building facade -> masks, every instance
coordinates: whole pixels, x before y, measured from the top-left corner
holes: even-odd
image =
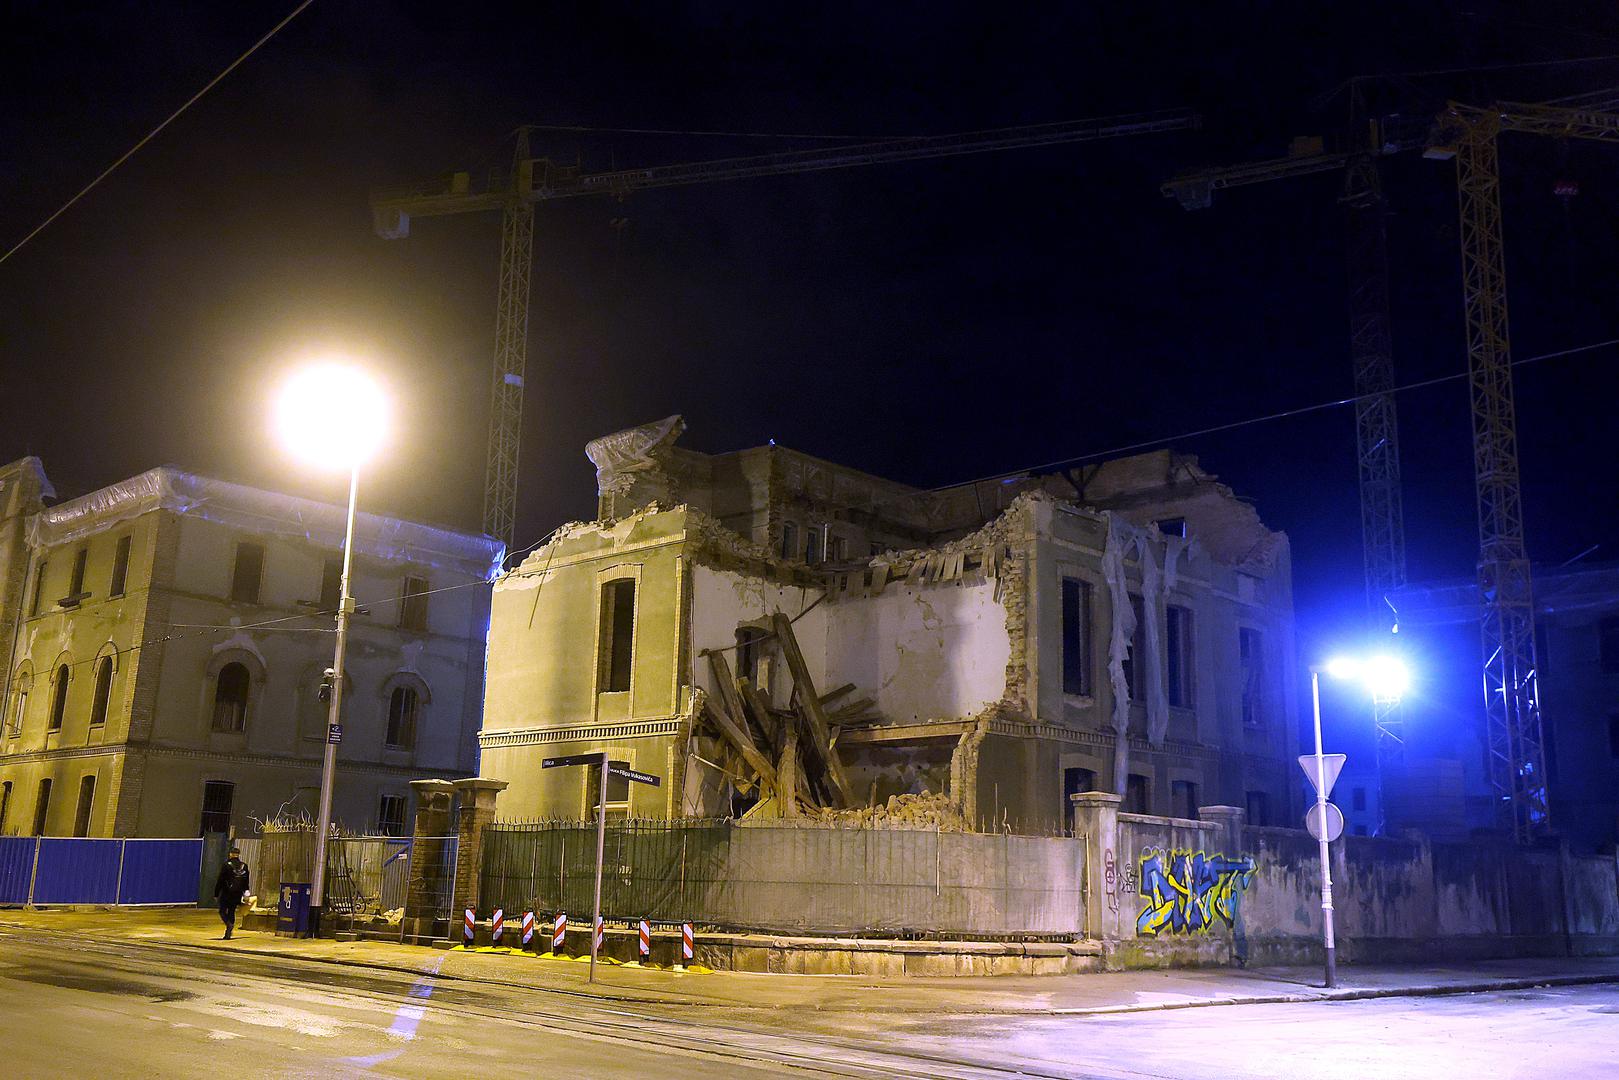
[[[345,508],[160,468],[70,501],[48,506],[50,488],[38,459],[28,458],[0,469],[0,648],[7,657],[0,733],[0,835],[175,836],[252,828],[254,821],[315,812],[326,726],[322,679],[331,664]],[[350,634],[334,818],[353,830],[402,831],[410,819],[410,779],[474,773],[489,580],[503,553],[492,539],[362,513],[356,527],[354,590],[360,609]]]
[[[1195,818],[1198,804],[1245,805],[1254,823],[1290,822],[1295,809],[1293,620],[1287,539],[1188,457],[1166,451],[1104,463],[1062,476],[926,492],[774,445],[710,457],[674,445],[683,425],[677,417],[596,440],[586,451],[598,467],[599,519],[567,526],[495,583],[482,743],[483,774],[509,781],[501,811],[513,817],[580,817],[595,807],[593,772],[540,768],[543,757],[604,750],[666,780],[662,787],[609,784],[608,809],[633,816],[721,815],[745,809],[761,794],[704,711],[719,687],[713,654],[759,691],[761,712],[791,708],[795,688],[772,617],[785,614],[809,675],[840,711],[834,742],[862,806],[899,794],[942,794],[973,827],[1062,832],[1075,791],[1117,790],[1129,811]]]

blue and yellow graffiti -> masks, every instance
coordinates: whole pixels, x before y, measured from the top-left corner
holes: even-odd
[[[1148,848],[1141,854],[1139,888],[1146,905],[1137,919],[1137,935],[1155,937],[1165,932],[1180,934],[1207,932],[1217,919],[1230,928],[1236,922],[1239,891],[1246,888],[1255,870],[1253,857],[1229,858],[1222,854],[1209,855],[1201,851]]]

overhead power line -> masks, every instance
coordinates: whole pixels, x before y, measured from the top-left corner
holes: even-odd
[[[303,0],[297,7],[146,135],[3,254],[0,258],[1,265],[115,171],[266,43],[315,1]]]

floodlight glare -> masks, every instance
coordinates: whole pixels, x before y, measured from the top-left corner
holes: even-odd
[[[1331,660],[1325,665],[1325,670],[1332,678],[1340,680],[1352,680],[1361,674],[1362,666],[1358,660],[1346,657],[1339,657]]]
[[[284,444],[295,454],[321,467],[353,469],[378,450],[386,434],[388,408],[381,388],[366,372],[347,364],[331,362],[302,369],[284,384],[276,406],[276,423]]]
[[[1399,700],[1410,684],[1409,672],[1402,660],[1392,655],[1378,655],[1363,660],[1347,657],[1334,658],[1325,665],[1324,671],[1334,679],[1360,682],[1375,701],[1390,702]]]

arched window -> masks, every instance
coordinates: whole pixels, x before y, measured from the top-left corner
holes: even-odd
[[[251,679],[247,666],[233,661],[223,666],[216,677],[212,729],[216,732],[240,732],[244,730]]]
[[[408,749],[414,747],[419,699],[416,690],[409,686],[396,686],[390,695],[385,743],[389,748]]]
[[[70,667],[65,663],[58,667],[55,676],[53,691],[53,697],[48,730],[59,731],[63,725],[67,701],[67,694],[70,677]]]
[[[93,700],[90,721],[91,726],[103,725],[106,720],[110,702],[113,671],[113,661],[111,656],[104,656],[97,660]]]

